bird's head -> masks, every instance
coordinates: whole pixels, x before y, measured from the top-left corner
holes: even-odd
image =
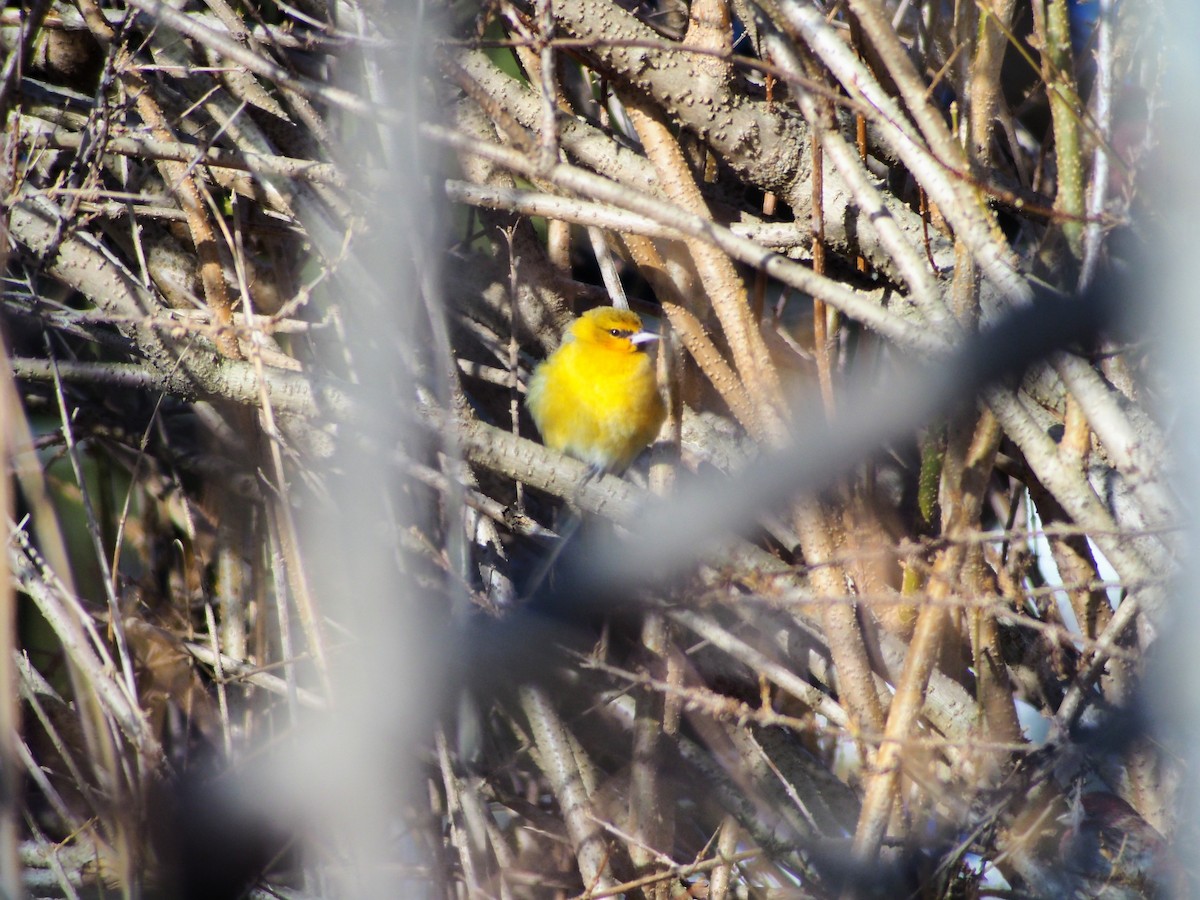
[[[634,312],[613,307],[600,307],[587,311],[574,322],[569,333],[569,339],[595,345],[614,352],[629,353],[637,352],[642,346],[659,338],[657,334],[643,330],[640,317]]]

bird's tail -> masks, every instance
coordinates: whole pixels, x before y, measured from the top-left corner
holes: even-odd
[[[582,523],[582,516],[576,509],[569,509],[563,521],[557,529],[559,537],[557,542],[540,562],[527,583],[523,592],[523,602],[527,602],[533,598],[548,578],[567,545],[577,533]]]

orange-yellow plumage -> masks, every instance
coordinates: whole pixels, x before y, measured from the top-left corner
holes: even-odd
[[[528,387],[526,404],[547,446],[566,453],[598,469],[620,472],[656,437],[667,412],[658,390],[653,363],[642,347],[657,336],[643,331],[640,318],[634,312],[603,306],[584,313],[572,325],[563,344],[535,370]]]

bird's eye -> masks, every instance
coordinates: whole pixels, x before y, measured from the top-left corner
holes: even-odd
[[[615,328],[609,330],[609,334],[614,337],[617,338],[623,337],[625,333],[620,329]]]

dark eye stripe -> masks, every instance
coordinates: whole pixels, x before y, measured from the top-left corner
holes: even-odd
[[[631,336],[634,332],[615,328],[609,330],[609,334],[614,337],[619,338],[627,337]]]

